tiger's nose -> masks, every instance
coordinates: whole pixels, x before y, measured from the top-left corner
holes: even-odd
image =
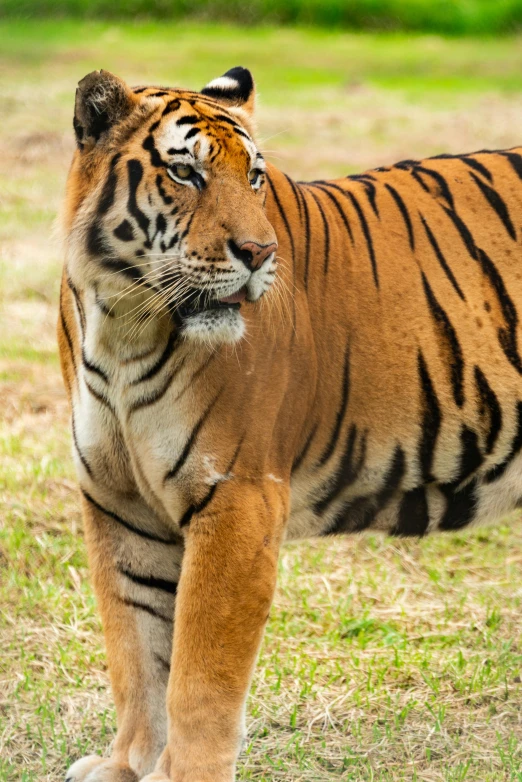
[[[276,251],[278,246],[277,243],[272,243],[264,246],[254,242],[245,242],[240,248],[242,255],[242,260],[249,269],[254,270],[259,269],[263,263],[270,255]]]

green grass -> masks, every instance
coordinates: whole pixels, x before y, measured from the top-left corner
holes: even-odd
[[[522,136],[522,46],[519,38],[449,41],[439,38],[264,28],[251,30],[169,23],[127,24],[26,21],[0,24],[0,99],[3,110],[0,136],[0,782],[60,781],[68,764],[85,753],[107,751],[115,729],[100,627],[88,576],[70,447],[66,405],[57,363],[54,332],[61,260],[53,227],[72,150],[71,117],[75,84],[89,70],[105,66],[135,83],[148,81],[198,87],[237,63],[252,67],[260,92],[259,135],[270,159],[298,178],[333,175],[427,154],[516,145]],[[416,541],[392,541],[374,536],[286,546],[281,559],[279,585],[249,702],[249,740],[240,762],[240,781],[330,782],[337,779],[358,782],[522,782],[521,704],[522,700],[522,527],[515,519],[493,529]]]
[[[7,16],[74,16],[84,18],[147,18],[166,19],[195,18],[199,20],[233,21],[249,25],[262,23],[318,25],[328,27],[347,27],[353,29],[397,29],[452,34],[495,34],[512,32],[522,26],[522,0],[252,0],[248,4],[241,0],[118,0],[108,3],[103,0],[1,0],[0,9]]]

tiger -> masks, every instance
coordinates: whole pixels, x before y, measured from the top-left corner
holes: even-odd
[[[410,160],[337,179],[297,182],[264,159],[255,139],[255,85],[250,71],[236,66],[197,92],[180,88],[130,86],[104,69],[89,74],[78,84],[73,123],[77,146],[69,172],[63,216],[65,261],[61,284],[58,335],[62,371],[70,403],[72,439],[90,571],[102,622],[118,727],[110,758],[92,755],[76,760],[66,774],[69,782],[233,782],[245,730],[246,698],[275,590],[279,551],[284,541],[374,530],[394,536],[418,536],[504,517],[522,504],[522,362],[518,306],[522,293],[522,148]]]

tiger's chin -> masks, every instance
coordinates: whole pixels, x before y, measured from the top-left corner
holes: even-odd
[[[238,309],[211,309],[192,314],[183,319],[182,331],[185,338],[209,346],[216,346],[222,344],[234,344],[238,342],[244,337],[246,329],[244,320]]]

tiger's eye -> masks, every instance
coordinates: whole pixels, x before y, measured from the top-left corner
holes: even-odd
[[[178,165],[172,167],[173,173],[181,179],[189,179],[193,172],[193,167],[186,165]]]
[[[259,169],[254,168],[249,171],[248,175],[248,179],[251,185],[255,185],[258,184],[262,171]]]

